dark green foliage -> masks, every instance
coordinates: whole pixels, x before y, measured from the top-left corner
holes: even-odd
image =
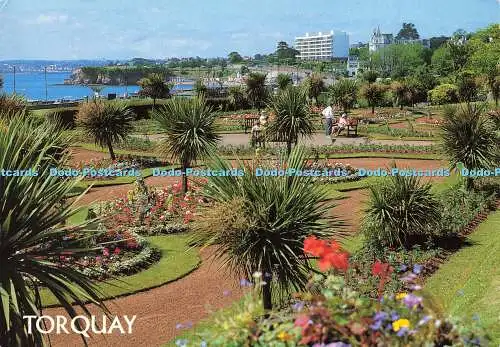
[[[305,80],[305,87],[308,93],[308,97],[312,99],[317,103],[317,99],[321,93],[325,91],[326,88],[323,79],[320,75],[316,74],[313,74]]]
[[[312,177],[303,177],[293,176],[287,177],[255,176],[255,168],[247,167],[244,177],[211,177],[205,187],[206,195],[216,202],[216,208],[211,208],[207,217],[197,230],[195,239],[198,243],[215,246],[214,257],[222,259],[232,272],[243,278],[251,278],[254,272],[261,271],[266,281],[275,284],[280,288],[278,292],[288,292],[292,289],[304,289],[313,266],[303,253],[303,242],[308,236],[313,235],[319,238],[331,240],[335,236],[341,236],[339,223],[329,216],[329,209],[333,206],[327,201],[325,191],[319,186],[314,184]],[[304,150],[298,146],[280,166],[303,170],[306,165]],[[210,167],[223,170],[230,169],[234,165],[217,158]],[[270,287],[263,286],[264,301],[271,296]],[[276,168],[274,163],[258,163],[261,168]]]
[[[444,122],[442,126],[444,149],[449,158],[452,167],[456,167],[461,162],[466,169],[490,168],[498,165],[500,158],[500,139],[497,134],[495,125],[491,118],[483,114],[484,108],[473,104],[468,104],[457,107],[446,107],[444,114]],[[467,182],[469,188],[472,188],[472,180],[469,176]]]
[[[403,23],[402,27],[396,36],[396,39],[408,39],[410,40],[415,39],[419,39],[419,35],[417,30],[414,24],[412,23]]]
[[[364,72],[363,75],[362,74],[364,80],[369,83],[373,83],[376,82],[378,75],[379,74],[375,71],[371,70],[368,70]]]
[[[439,210],[439,202],[431,192],[431,184],[423,183],[419,177],[392,175],[379,184],[370,187],[370,198],[362,228],[367,242],[382,247],[399,247],[410,248],[416,244],[423,244],[436,231],[436,227],[440,217]]]
[[[271,100],[270,107],[275,115],[275,119],[269,124],[268,133],[270,137],[274,138],[285,139],[287,143],[287,151],[290,155],[292,143],[297,143],[299,136],[311,136],[315,129],[313,121],[313,116],[310,114],[306,91],[303,88],[291,86],[274,96]]]
[[[166,77],[161,74],[154,73],[147,76],[149,77],[141,79],[137,84],[142,88],[139,92],[140,95],[149,97],[153,99],[153,109],[156,104],[156,99],[167,98],[170,94],[170,89],[166,82],[165,83]]]
[[[211,155],[221,137],[216,134],[216,129],[215,122],[216,116],[206,104],[203,98],[197,98],[190,99],[177,97],[170,100],[153,113],[153,119],[157,121],[160,127],[165,130],[166,138],[162,144],[162,151],[167,155],[180,162],[184,170],[197,160]],[[187,176],[183,175],[183,190],[187,193]]]
[[[247,97],[250,102],[254,108],[260,109],[264,107],[269,95],[268,89],[265,84],[266,79],[266,75],[261,73],[253,72],[248,75],[246,82],[246,91]]]
[[[457,75],[456,84],[458,88],[458,92],[459,100],[463,102],[471,102],[476,100],[478,92],[478,85],[475,78],[474,74],[469,71],[463,71]]]
[[[358,86],[354,80],[346,79],[341,79],[331,86],[329,88],[329,93],[331,102],[341,107],[345,111],[346,111],[353,107],[357,100],[358,92]]]
[[[376,106],[380,106],[384,99],[384,94],[387,88],[383,85],[372,83],[374,84],[369,84],[364,86],[361,91],[361,95],[367,100],[368,104],[371,108],[372,114],[374,113],[374,110]]]
[[[292,80],[291,76],[289,74],[285,74],[279,73],[276,79],[277,86],[278,85],[279,90],[283,90],[285,89],[293,83]]]
[[[94,100],[94,101],[81,104],[77,116],[77,122],[91,138],[93,138],[96,144],[102,147],[107,147],[109,151],[112,160],[116,158],[113,150],[112,145],[123,140],[130,134],[133,129],[132,121],[134,120],[134,116],[132,112],[125,103],[119,102],[107,102]]]
[[[63,225],[68,218],[78,212],[73,205],[64,204],[64,200],[78,182],[49,176],[50,167],[67,165],[67,154],[63,154],[69,143],[62,135],[62,131],[52,123],[44,122],[36,127],[32,120],[19,116],[12,118],[7,129],[0,128],[0,162],[2,167],[14,169],[38,169],[39,177],[0,177],[0,258],[0,345],[12,347],[45,346],[48,340],[34,328],[32,334],[28,334],[26,328],[27,321],[22,317],[29,315],[40,316],[42,307],[40,292],[42,287],[53,294],[70,317],[74,317],[82,312],[87,315],[91,314],[83,302],[88,301],[104,309],[97,287],[90,279],[70,266],[60,266],[56,260],[71,252],[72,256],[83,256],[94,250],[83,249],[78,246],[86,234],[81,230],[86,225],[78,225],[71,229]]]

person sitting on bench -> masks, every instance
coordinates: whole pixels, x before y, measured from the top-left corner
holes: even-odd
[[[340,135],[341,131],[347,128],[349,123],[347,119],[347,114],[345,113],[343,113],[338,122],[333,128],[332,133],[336,136]]]

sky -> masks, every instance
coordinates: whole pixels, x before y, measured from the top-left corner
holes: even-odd
[[[284,0],[47,0],[0,0],[0,59],[127,59],[135,57],[158,58],[197,56],[206,57],[226,56],[230,51],[237,51],[244,55],[273,52],[278,41],[283,40],[293,44],[294,37],[310,32],[344,30],[350,34],[350,42],[368,41],[374,28],[380,26],[382,32],[397,33],[403,22],[414,22],[422,38],[451,34],[458,28],[473,31],[493,23],[500,23],[500,0]]]

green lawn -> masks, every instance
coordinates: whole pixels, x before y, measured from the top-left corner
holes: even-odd
[[[431,296],[437,307],[445,312],[470,319],[476,314],[495,340],[497,346],[500,342],[500,225],[500,211],[496,211],[483,223],[479,227],[468,239],[471,245],[462,249],[451,257],[427,282],[425,288],[425,293]]]
[[[106,299],[135,293],[163,285],[176,280],[187,275],[198,267],[201,261],[197,250],[189,247],[188,243],[190,239],[190,234],[177,234],[173,235],[156,236],[148,238],[152,245],[161,251],[162,256],[160,260],[149,268],[134,275],[121,277],[118,279],[107,282],[100,285],[100,290],[103,292]],[[44,306],[49,306],[58,305],[55,298],[49,291],[42,291],[42,301]]]

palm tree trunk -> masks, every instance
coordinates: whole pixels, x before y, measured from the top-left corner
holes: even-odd
[[[270,273],[264,269],[262,272],[263,279],[265,283],[262,287],[263,307],[266,311],[272,310],[272,298],[271,281],[271,277],[266,275]]]
[[[375,107],[373,104],[371,107],[371,113],[374,114],[374,111]]]
[[[290,140],[288,141],[287,142],[287,156],[290,156],[292,149],[292,141]]]
[[[111,159],[114,160],[116,160],[116,157],[114,151],[112,147],[112,145],[111,141],[108,141],[107,144]]]
[[[184,194],[186,194],[188,190],[188,179],[186,174],[186,170],[189,166],[189,163],[184,162],[182,166],[183,175],[182,176],[182,190]]]

